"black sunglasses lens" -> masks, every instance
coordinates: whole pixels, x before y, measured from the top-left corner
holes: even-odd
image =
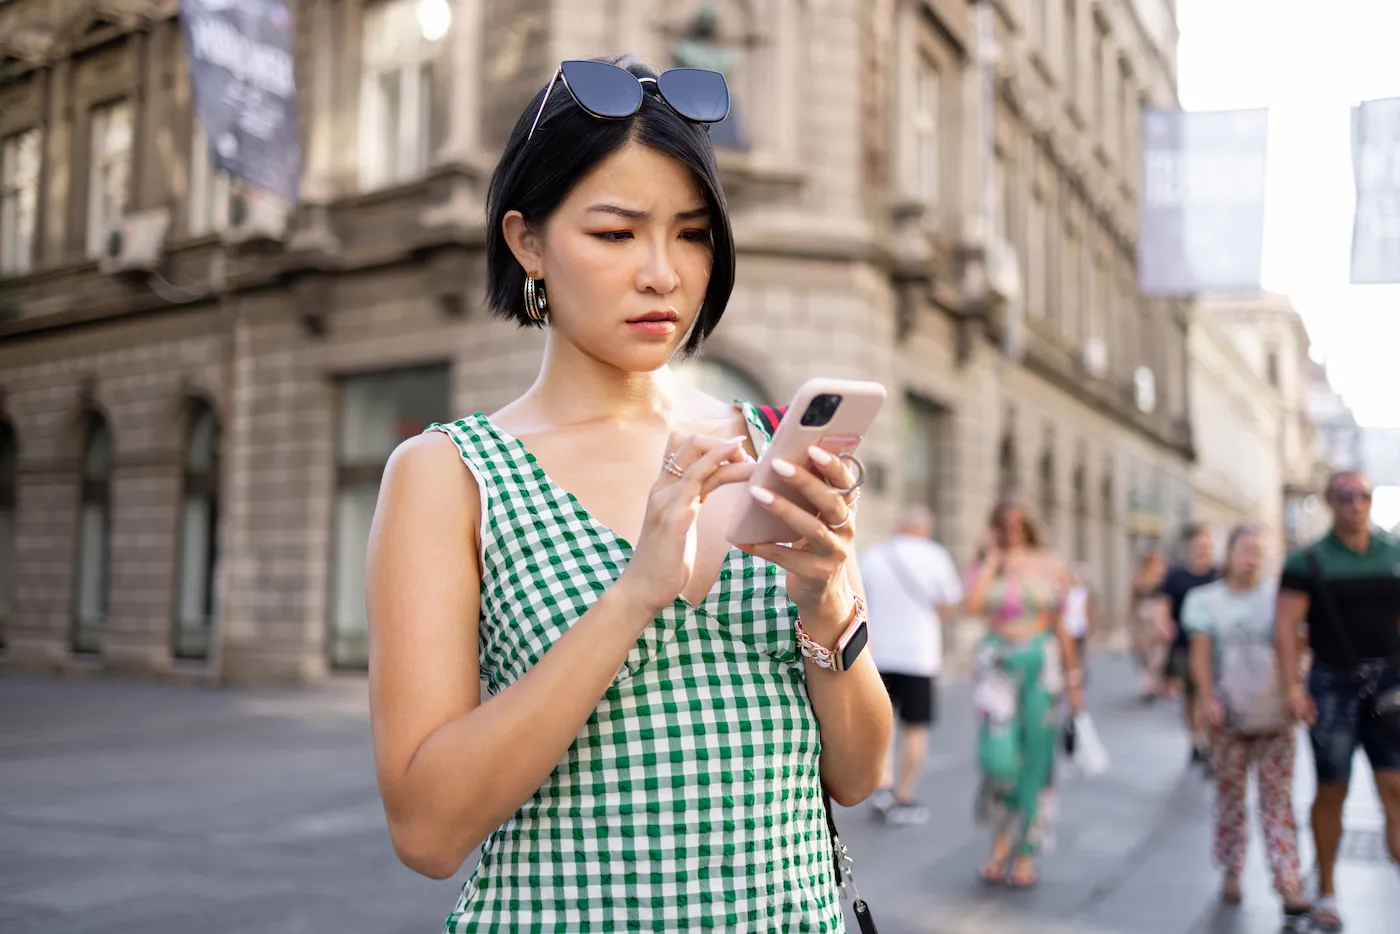
[[[603,62],[574,60],[564,62],[561,68],[569,90],[582,107],[596,116],[616,119],[630,116],[638,111],[642,102],[642,88],[635,76],[621,67]]]
[[[658,88],[665,101],[678,113],[691,121],[709,124],[720,122],[728,115],[730,108],[730,95],[724,76],[717,72],[703,69],[678,68],[665,71],[658,79]]]

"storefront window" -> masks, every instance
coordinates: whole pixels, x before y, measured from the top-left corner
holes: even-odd
[[[193,409],[187,436],[183,476],[177,612],[174,633],[174,655],[180,658],[206,658],[211,634],[217,618],[215,580],[219,507],[219,426],[217,416],[209,405],[200,402]]]

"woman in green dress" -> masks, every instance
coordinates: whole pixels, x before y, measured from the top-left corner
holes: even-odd
[[[770,436],[756,409],[686,389],[667,367],[673,357],[694,354],[721,319],[734,282],[734,248],[717,166],[699,108],[722,100],[723,82],[688,71],[670,80],[634,63],[566,62],[520,117],[490,184],[485,235],[488,305],[497,316],[544,332],[540,372],[530,389],[490,415],[479,412],[404,442],[386,467],[370,542],[367,599],[371,630],[370,697],[377,773],[393,845],[404,864],[430,878],[450,878],[477,846],[481,855],[446,923],[446,931],[842,931],[822,792],[851,807],[877,787],[891,729],[890,703],[867,651],[843,670],[823,666],[823,654],[864,619],[853,553],[855,479],[845,463],[814,448],[808,465],[773,464],[817,509],[817,515],[746,483]],[[802,532],[799,543],[733,548],[723,537],[730,515],[747,495]],[[685,88],[698,77],[718,87]]]
[[[978,819],[995,827],[993,850],[980,875],[987,881],[1028,888],[1038,880],[1034,859],[1049,840],[1054,804],[1053,779],[1055,757],[1062,724],[1061,699],[1067,695],[1072,712],[1083,709],[1082,668],[1074,640],[1062,624],[1061,607],[1071,579],[1063,563],[1042,545],[1037,531],[1020,505],[1003,504],[994,510],[982,559],[971,569],[966,609],[987,619],[989,632],[977,649],[978,673],[974,701],[979,719],[978,754],[982,776],[977,805]]]

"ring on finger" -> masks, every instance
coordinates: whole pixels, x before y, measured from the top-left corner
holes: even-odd
[[[838,530],[844,528],[849,524],[854,513],[854,509],[848,506],[844,518],[838,523],[834,524],[830,523],[826,523],[831,530]]]
[[[835,456],[846,461],[854,466],[856,473],[855,481],[850,486],[843,488],[836,488],[838,493],[844,496],[858,491],[865,481],[866,473],[864,465],[853,453],[840,453]],[[826,482],[830,485],[834,486],[828,478]]]
[[[684,472],[675,459],[675,452],[667,454],[663,462],[663,466],[666,471],[675,477],[680,478],[684,476]]]

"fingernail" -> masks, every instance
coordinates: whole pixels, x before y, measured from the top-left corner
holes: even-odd
[[[764,505],[770,505],[774,503],[775,497],[773,493],[761,487],[752,487],[749,492],[755,500]]]
[[[774,472],[783,477],[790,478],[796,475],[797,469],[793,464],[785,460],[779,458],[775,458],[772,463],[772,468]]]
[[[808,450],[809,455],[814,462],[819,465],[824,466],[830,463],[832,459],[831,455],[822,448],[815,446],[810,446]]]

